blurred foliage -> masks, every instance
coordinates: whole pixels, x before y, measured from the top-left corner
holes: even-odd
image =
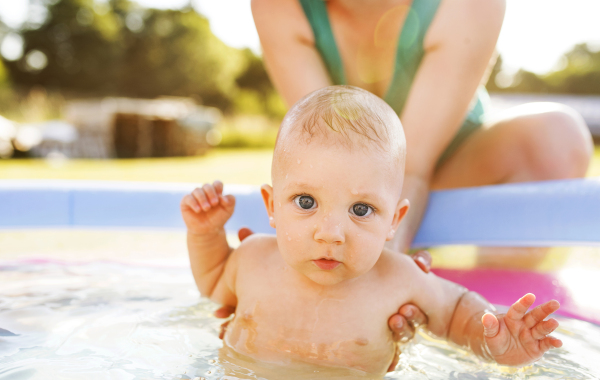
[[[15,91],[24,93],[41,86],[52,92],[59,91],[67,97],[125,96],[130,97],[153,98],[159,96],[182,96],[191,97],[205,104],[218,107],[227,112],[241,112],[263,114],[279,118],[285,113],[285,107],[270,82],[261,59],[248,49],[242,50],[227,46],[211,32],[208,20],[189,6],[180,10],[146,9],[129,0],[29,0],[45,10],[45,18],[39,23],[27,23],[18,32],[24,40],[24,56],[15,61],[2,60]],[[2,82],[2,66],[0,66],[0,87]]]
[[[565,94],[600,95],[600,50],[592,51],[586,43],[576,45],[559,60],[556,70],[546,74],[540,75],[522,69],[512,75],[508,75],[502,71],[502,60],[500,56],[495,64],[486,86],[490,92],[521,93],[552,93]]]
[[[271,118],[257,115],[241,115],[239,116],[227,117],[222,120],[217,127],[222,136],[222,140],[219,144],[219,148],[274,148],[279,124]]]
[[[58,91],[48,92],[43,87],[37,86],[26,92],[16,91],[9,87],[2,87],[0,84],[0,115],[16,122],[23,123],[36,123],[54,119],[60,119],[62,110],[65,105],[65,100],[62,94]]]

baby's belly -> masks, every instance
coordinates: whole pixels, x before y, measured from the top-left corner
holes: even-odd
[[[306,321],[302,324],[297,321],[283,323],[275,318],[265,318],[247,313],[241,313],[232,322],[228,328],[224,343],[241,354],[263,361],[288,365],[292,362],[299,362],[331,367],[341,367],[350,368],[370,373],[385,373],[393,358],[395,346],[386,325],[382,328],[375,326],[345,326],[343,322],[336,324],[330,322],[326,325],[321,324],[317,321]]]

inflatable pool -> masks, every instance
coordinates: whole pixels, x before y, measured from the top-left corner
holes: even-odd
[[[43,258],[5,259],[0,255],[0,379],[73,378],[231,378],[258,378],[251,366],[219,350],[220,342],[215,335],[220,321],[210,316],[216,305],[200,300],[187,266],[133,265],[123,262],[89,258],[84,262]],[[426,216],[413,244],[417,247],[461,245],[520,247],[600,247],[600,180],[586,179],[496,186],[433,192]],[[510,378],[543,375],[547,378],[592,378],[600,376],[595,359],[600,353],[600,299],[595,291],[600,285],[600,265],[552,271],[525,271],[469,268],[461,269],[445,268],[433,269],[437,274],[476,290],[497,305],[509,305],[526,291],[536,294],[539,300],[554,298],[561,302],[562,328],[558,333],[568,349],[554,351],[533,367],[514,372],[483,365],[476,360],[424,335],[404,349],[410,356],[389,378],[420,378],[424,374],[436,378]],[[0,181],[0,231],[7,234],[13,231],[54,229],[181,231],[184,227],[179,214],[179,201],[195,185],[187,184],[55,181],[10,181]],[[257,187],[233,185],[224,190],[237,196],[236,212],[225,228],[232,235],[244,225],[258,232],[272,233]]]

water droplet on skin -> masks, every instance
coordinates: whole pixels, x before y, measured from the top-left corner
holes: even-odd
[[[291,241],[292,240],[291,237],[288,236],[288,241]]]
[[[324,217],[324,221],[328,221],[328,218],[326,217]]]
[[[333,214],[330,213],[327,215],[331,216]]]
[[[285,178],[287,179],[288,178],[288,174],[287,173]]]
[[[310,168],[313,168],[313,166],[314,165],[310,164]]]
[[[317,227],[316,223],[313,227],[314,228],[316,229]]]
[[[351,194],[356,195],[358,194],[358,191],[356,189],[352,189],[351,192]]]
[[[300,158],[299,160],[298,158],[297,163],[300,164],[301,162]]]
[[[281,207],[281,202],[278,202],[279,207]]]

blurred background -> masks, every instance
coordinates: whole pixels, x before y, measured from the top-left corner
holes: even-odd
[[[35,178],[203,182],[219,178],[227,182],[258,184],[269,181],[270,155],[279,123],[287,109],[270,82],[262,62],[260,45],[252,19],[249,0],[13,0],[1,2],[0,10],[0,179]],[[496,111],[530,101],[557,101],[573,107],[582,114],[597,141],[600,137],[600,31],[594,18],[600,13],[598,0],[508,0],[505,21],[498,45],[499,56],[487,83]],[[600,175],[599,149],[588,175]]]

